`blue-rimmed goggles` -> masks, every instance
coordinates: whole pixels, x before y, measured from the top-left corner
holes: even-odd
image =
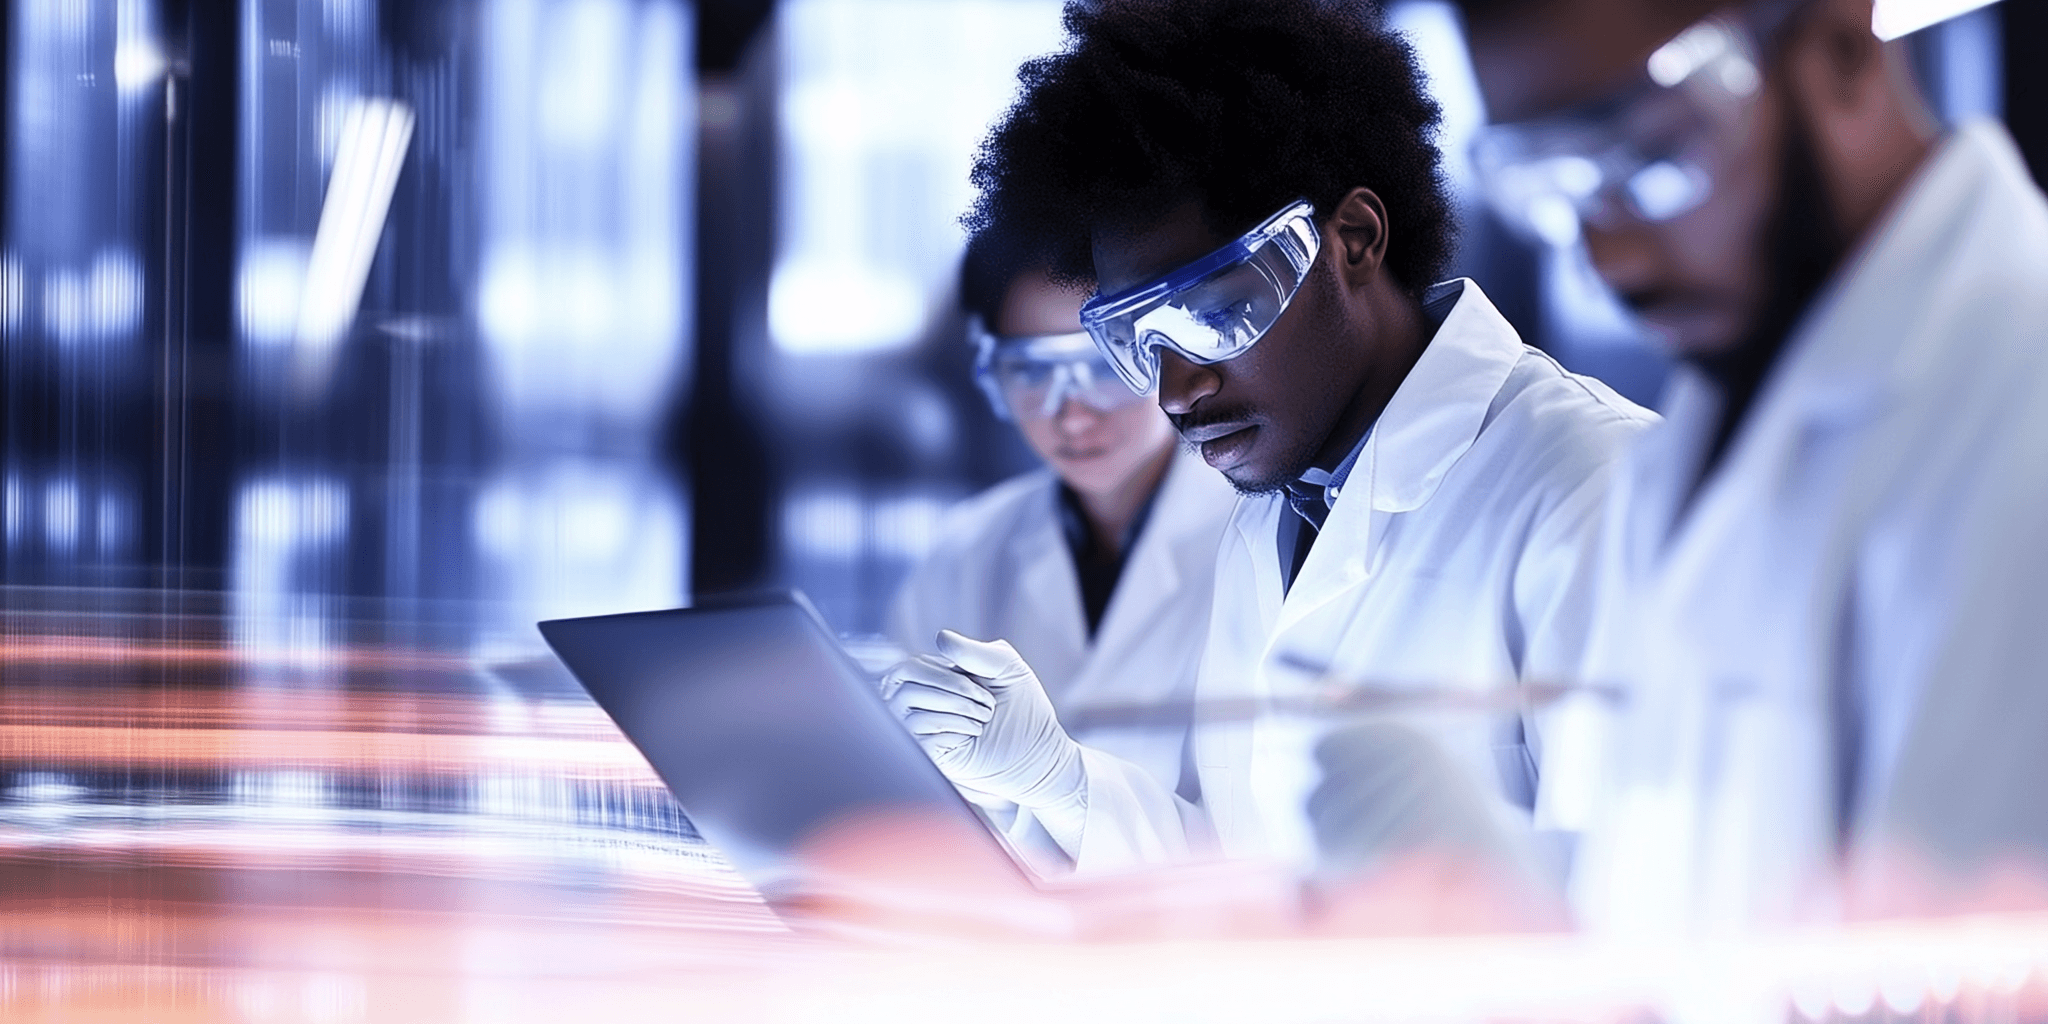
[[[1081,323],[1117,375],[1138,395],[1153,394],[1159,383],[1159,349],[1165,348],[1199,365],[1232,360],[1251,348],[1285,312],[1320,250],[1312,203],[1299,198],[1240,238],[1145,285],[1113,295],[1099,295],[1083,305]]]
[[[1122,384],[1086,332],[1031,336],[1003,336],[989,332],[978,316],[970,320],[970,336],[976,348],[975,379],[999,418],[1006,420],[1055,416],[1068,400],[1077,401],[1099,412],[1112,412],[1140,401],[1140,397]]]

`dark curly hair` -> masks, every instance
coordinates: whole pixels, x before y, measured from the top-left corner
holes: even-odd
[[[963,222],[972,233],[1008,236],[1002,247],[1046,252],[1058,277],[1083,283],[1093,278],[1090,236],[1098,227],[1141,227],[1194,198],[1217,235],[1234,238],[1296,197],[1307,197],[1325,217],[1349,190],[1364,185],[1380,196],[1391,224],[1386,268],[1411,295],[1437,280],[1451,253],[1454,227],[1436,143],[1440,109],[1427,95],[1414,52],[1368,0],[1071,0],[1064,13],[1066,49],[1025,63],[1018,73],[1024,93],[983,143],[971,176],[981,195]]]

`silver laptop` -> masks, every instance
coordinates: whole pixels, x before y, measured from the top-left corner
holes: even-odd
[[[772,901],[802,888],[793,857],[804,840],[823,826],[863,813],[907,809],[958,816],[988,840],[988,850],[1035,883],[1033,874],[1003,846],[883,703],[866,674],[845,652],[812,606],[798,592],[700,602],[692,608],[540,622],[541,634],[576,678],[646,757],[702,836]]]

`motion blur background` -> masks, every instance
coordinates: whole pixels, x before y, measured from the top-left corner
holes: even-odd
[[[973,392],[951,291],[975,143],[1014,93],[1016,64],[1059,43],[1056,0],[630,0],[16,0],[5,16],[4,249],[0,249],[0,328],[5,337],[0,449],[5,584],[222,595],[245,641],[318,650],[345,609],[375,606],[378,623],[496,657],[534,648],[534,618],[677,605],[694,592],[801,586],[844,633],[874,633],[891,590],[953,501],[1026,466],[1027,454]],[[1531,341],[1642,400],[1654,399],[1664,369],[1590,275],[1575,238],[1511,239],[1471,203],[1458,270],[1481,278]],[[2042,77],[2022,44],[2048,30],[2041,0],[2011,0],[1912,37],[1930,96],[1944,118],[2004,113],[2040,167],[2044,154]],[[1405,2],[1391,16],[1410,31],[1445,109],[1450,178],[1462,187],[1464,136],[1483,119],[1453,16],[1439,3]]]

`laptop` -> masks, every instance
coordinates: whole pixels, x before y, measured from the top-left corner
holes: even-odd
[[[874,685],[799,592],[705,600],[690,608],[539,622],[542,636],[585,689],[645,756],[697,828],[770,902],[803,889],[796,855],[807,838],[854,816],[902,811],[941,815],[974,825],[970,833],[987,839],[989,854],[1037,885],[1036,875],[991,831],[879,697]]]

